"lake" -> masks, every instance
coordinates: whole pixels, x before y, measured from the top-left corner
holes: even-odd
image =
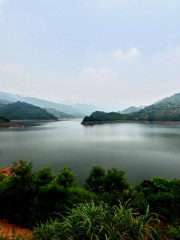
[[[67,121],[26,124],[27,128],[20,128],[0,129],[0,149],[3,151],[0,154],[0,168],[10,166],[13,162],[21,159],[29,161],[33,161],[35,170],[44,166],[52,166],[54,172],[56,173],[65,166],[70,166],[73,172],[79,176],[77,182],[82,186],[86,177],[92,166],[100,165],[106,169],[111,168],[117,168],[126,171],[126,177],[131,184],[137,183],[145,179],[149,179],[155,176],[164,177],[169,179],[180,178],[180,125],[162,125],[122,123],[123,124],[109,124],[90,126],[84,126],[80,124],[80,120]]]

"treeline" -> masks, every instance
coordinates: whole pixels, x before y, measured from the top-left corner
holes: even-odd
[[[27,103],[21,102],[16,102],[14,103],[1,105],[0,110],[0,116],[2,116],[11,120],[57,120],[57,117],[56,117],[52,114],[41,108]]]

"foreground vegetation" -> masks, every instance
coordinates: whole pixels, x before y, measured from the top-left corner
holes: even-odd
[[[168,97],[150,106],[146,107],[140,111],[128,114],[121,114],[117,112],[113,112],[109,113],[101,112],[98,111],[93,113],[88,117],[85,117],[83,121],[84,124],[88,122],[92,123],[95,122],[109,122],[118,121],[122,122],[131,121],[144,122],[148,121],[151,122],[155,121],[168,122],[180,122],[180,93],[179,93],[169,97]]]
[[[0,173],[0,219],[8,219],[11,221],[33,229],[33,234],[32,239],[60,239],[64,240],[99,239],[109,239],[113,240],[120,239],[124,240],[133,239],[141,240],[148,239],[180,239],[180,179],[168,180],[157,177],[150,180],[145,180],[141,183],[130,187],[125,177],[125,172],[113,168],[106,171],[100,166],[93,167],[86,179],[84,189],[77,186],[75,182],[77,176],[71,172],[71,168],[65,167],[56,175],[51,171],[51,167],[44,167],[35,172],[32,171],[33,167],[32,163],[22,161],[13,164],[9,178]],[[0,240],[5,239],[1,236]]]

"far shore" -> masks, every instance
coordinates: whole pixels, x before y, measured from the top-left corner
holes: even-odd
[[[26,120],[11,120],[10,122],[6,122],[0,123],[0,128],[3,127],[3,128],[8,127],[19,127],[24,128],[25,126],[18,124],[21,123],[25,123],[40,122],[51,122],[66,121],[79,120],[79,118],[61,118],[63,119],[53,120],[30,120],[32,119]]]
[[[4,127],[2,128],[7,127],[23,127],[21,128],[25,127],[22,125],[16,124],[12,122],[3,122],[5,123],[0,123],[0,127]]]
[[[24,128],[25,126],[19,124],[19,123],[23,123],[36,122],[56,122],[60,120],[11,120],[10,122],[6,122],[0,123],[0,127],[4,128],[11,127],[19,127]]]
[[[66,121],[79,120],[83,118],[81,118],[60,118],[57,120],[62,121]]]
[[[135,123],[150,124],[164,124],[168,125],[169,123],[169,125],[174,124],[172,125],[180,124],[180,120],[179,122],[165,121],[167,122],[159,121],[96,121],[92,122],[94,121],[90,122],[91,121],[87,122],[82,122],[81,124],[86,126],[91,125],[96,125],[107,124],[122,123]]]
[[[56,120],[30,120],[32,119],[26,120],[11,120],[12,123],[21,123],[36,122],[53,122],[64,121],[79,120],[83,118],[60,118]]]
[[[56,122],[60,120],[34,120],[28,119],[30,120],[11,120],[12,123],[25,123],[28,122],[26,123],[31,122]]]

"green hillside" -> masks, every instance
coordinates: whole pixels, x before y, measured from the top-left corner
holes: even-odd
[[[15,102],[17,103],[8,104],[1,107],[0,108],[0,116],[3,116],[11,120],[57,120],[57,118],[53,115],[52,114],[47,112],[46,110],[39,107],[33,106],[33,105],[22,102]]]
[[[5,104],[0,103],[0,108],[2,108],[6,105]]]
[[[146,107],[138,112],[133,113],[129,114],[123,114],[112,112],[108,113],[102,112],[95,112],[90,115],[90,117],[85,117],[83,121],[83,123],[90,122],[113,121],[137,121],[141,122],[148,121],[152,122],[155,121],[159,121],[166,122],[171,121],[176,122],[180,122],[180,93],[177,93],[170,97],[168,97],[162,100],[161,101],[147,107]]]
[[[58,119],[69,118],[75,118],[75,116],[73,115],[58,111],[52,108],[45,108],[47,112],[48,112],[52,114],[58,118]]]

